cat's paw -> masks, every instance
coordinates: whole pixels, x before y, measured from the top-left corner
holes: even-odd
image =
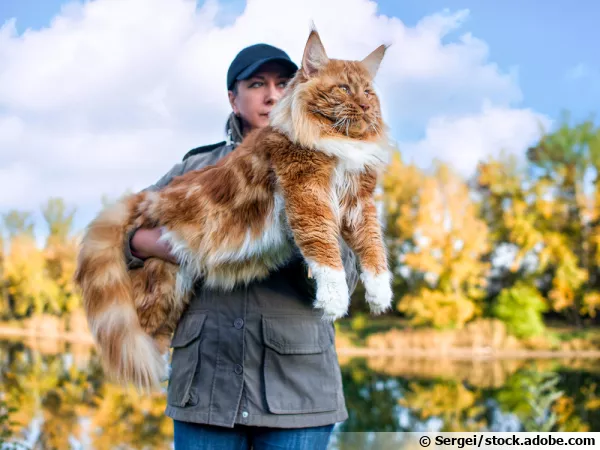
[[[312,271],[316,279],[317,286],[316,299],[314,303],[314,307],[323,310],[322,320],[332,322],[339,318],[344,317],[347,313],[349,301],[349,292],[344,271],[331,269],[326,267],[320,267],[315,270],[314,267]]]
[[[372,314],[377,315],[384,313],[391,308],[393,298],[393,294],[391,286],[391,273],[386,271],[378,275],[375,275],[369,272],[363,272],[361,275],[361,279],[365,287],[366,293],[366,299],[369,305]]]

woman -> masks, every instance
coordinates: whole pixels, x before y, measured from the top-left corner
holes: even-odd
[[[174,419],[175,449],[234,449],[247,448],[326,449],[334,424],[347,418],[339,365],[335,349],[333,324],[321,321],[321,313],[313,308],[315,288],[299,255],[294,261],[265,280],[227,293],[206,288],[199,283],[189,306],[179,323],[172,340],[173,354],[167,396],[166,414]],[[148,189],[159,189],[183,173],[213,164],[236,147],[249,131],[268,125],[268,116],[297,67],[283,50],[264,44],[257,44],[241,50],[228,68],[227,85],[232,112],[226,126],[228,141],[193,149],[159,181]],[[128,268],[141,267],[145,258],[154,257],[175,261],[167,248],[158,242],[160,229],[139,229],[130,235],[125,246]],[[354,254],[341,242],[350,292],[354,290],[358,279]]]

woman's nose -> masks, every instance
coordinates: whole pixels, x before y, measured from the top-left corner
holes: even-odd
[[[268,103],[272,103],[277,101],[279,97],[279,92],[277,88],[274,84],[271,84],[267,85],[267,91],[265,97],[265,102]]]

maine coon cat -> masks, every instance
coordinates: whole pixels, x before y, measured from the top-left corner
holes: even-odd
[[[201,278],[207,285],[227,289],[262,278],[289,261],[295,249],[299,249],[316,283],[315,308],[322,308],[324,320],[334,320],[347,314],[349,295],[338,242],[341,236],[357,256],[361,267],[361,278],[371,310],[375,315],[389,308],[392,300],[391,281],[381,227],[378,221],[374,195],[379,171],[385,162],[389,145],[378,97],[371,85],[387,47],[382,45],[361,61],[337,60],[328,58],[317,31],[312,29],[306,44],[301,65],[270,115],[270,126],[250,133],[236,149],[214,165],[179,176],[159,192],[147,191],[131,195],[100,213],[87,228],[81,245],[75,278],[83,293],[83,302],[91,332],[98,346],[108,375],[143,389],[158,387],[167,370],[163,356],[168,351],[171,335],[190,297],[195,281]],[[127,271],[123,254],[125,235],[136,227],[165,227],[163,237],[170,245],[180,264],[176,265],[155,258],[147,259],[143,268]]]

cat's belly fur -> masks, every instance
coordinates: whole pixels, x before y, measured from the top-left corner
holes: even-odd
[[[189,285],[192,279],[201,278],[207,286],[230,289],[241,283],[248,283],[256,279],[262,279],[268,276],[270,272],[285,265],[292,257],[296,249],[285,214],[283,197],[277,192],[274,197],[274,204],[273,208],[266,218],[263,226],[263,232],[254,237],[248,228],[245,237],[241,244],[233,248],[225,243],[211,249],[210,255],[197,255],[171,235],[168,240],[178,259],[185,262],[181,265],[181,275],[187,279],[185,284]]]
[[[211,243],[209,253],[199,254],[188,248],[186,244],[171,233],[167,233],[166,239],[180,263],[180,285],[189,287],[197,279],[202,278],[206,286],[231,289],[238,285],[266,278],[271,272],[285,265],[298,251],[286,217],[284,199],[280,192],[275,191],[272,211],[266,216],[261,233],[253,236],[249,227],[241,244],[233,246],[225,240],[218,243]],[[340,224],[342,215],[348,215],[352,222],[359,219],[361,212],[360,208],[353,208],[349,212],[342,205],[342,198],[356,194],[358,177],[356,171],[348,171],[344,165],[340,164],[333,173],[329,199],[336,221]]]

